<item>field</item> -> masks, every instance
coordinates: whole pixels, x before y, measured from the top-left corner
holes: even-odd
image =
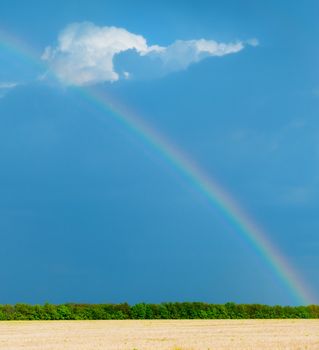
[[[170,320],[150,321],[146,320],[136,321],[127,321],[6,321],[0,322],[0,350],[7,350],[103,350],[217,350],[232,349],[241,350],[245,349],[258,350],[268,349],[270,350],[319,349],[319,320]]]

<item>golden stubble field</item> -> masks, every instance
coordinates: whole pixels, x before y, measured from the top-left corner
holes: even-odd
[[[156,320],[133,321],[128,321],[0,321],[0,350],[7,350],[101,350],[209,350],[242,349],[261,350],[266,349],[272,350],[319,349],[319,320]]]

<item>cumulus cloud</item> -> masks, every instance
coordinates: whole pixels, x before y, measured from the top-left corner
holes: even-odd
[[[152,67],[148,71],[156,76],[159,71],[161,75],[176,71],[187,69],[191,64],[196,63],[207,57],[216,56],[223,56],[241,51],[247,45],[258,46],[258,41],[254,39],[245,42],[239,41],[231,43],[219,43],[215,41],[202,39],[198,40],[178,40],[166,47],[155,45],[149,46],[144,36],[132,33],[123,28],[111,27],[100,27],[88,22],[70,24],[59,34],[57,46],[53,47],[47,47],[42,55],[42,59],[48,62],[50,68],[59,80],[69,85],[88,85],[103,82],[112,82],[137,76],[133,73]],[[116,60],[122,56],[121,63],[122,68],[117,68]],[[129,62],[130,70],[126,69],[125,60]]]
[[[0,98],[3,98],[7,92],[21,84],[14,82],[0,82]]]
[[[165,69],[171,72],[186,69],[190,64],[198,62],[207,57],[214,56],[222,56],[240,51],[244,48],[244,44],[241,42],[232,43],[228,44],[220,43],[210,40],[201,39],[199,40],[190,40],[186,41],[178,40],[169,46],[164,48],[158,48],[151,50],[147,53],[150,57],[159,58]]]

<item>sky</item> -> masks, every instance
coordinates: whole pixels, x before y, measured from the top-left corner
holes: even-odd
[[[314,0],[300,1],[271,0],[266,2],[244,0],[182,1],[78,1],[1,0],[0,7],[0,273],[1,278],[0,303],[86,302],[93,303],[188,301],[288,304],[299,303],[265,258],[205,195],[154,146],[116,117],[114,109],[124,116],[133,115],[164,137],[220,186],[258,226],[300,279],[302,288],[312,290],[313,302],[319,303],[319,235],[319,119],[319,43],[318,2]],[[109,107],[97,103],[90,92],[94,89],[107,97]]]

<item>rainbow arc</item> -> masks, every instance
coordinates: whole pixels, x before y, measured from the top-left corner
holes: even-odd
[[[214,180],[212,176],[208,176],[194,161],[169,141],[166,137],[150,127],[143,119],[111,100],[104,91],[90,87],[79,88],[81,96],[88,100],[104,112],[110,113],[115,118],[126,128],[132,132],[148,146],[153,148],[159,152],[166,161],[178,172],[184,177],[188,179],[188,182],[216,208],[233,227],[238,234],[248,242],[251,246],[263,259],[297,302],[303,304],[308,304],[312,303],[314,299],[312,294],[306,285],[297,274],[284,256],[270,241],[265,232],[250,218],[227,192]],[[24,42],[12,35],[0,30],[0,49],[9,50],[34,62],[43,65],[37,52]]]

